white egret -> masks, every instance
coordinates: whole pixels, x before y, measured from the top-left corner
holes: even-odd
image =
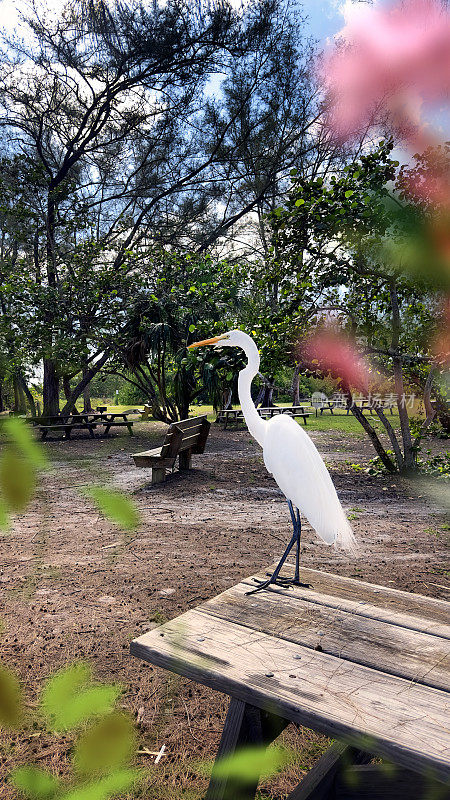
[[[354,535],[340,503],[328,471],[312,440],[293,418],[285,414],[277,415],[266,421],[261,418],[251,398],[251,383],[259,369],[260,359],[256,345],[252,338],[241,330],[231,330],[225,334],[191,344],[189,349],[211,344],[218,348],[225,346],[243,348],[248,360],[247,366],[238,374],[238,391],[240,403],[249,432],[262,447],[265,466],[272,475],[287,499],[293,526],[293,532],[290,542],[272,575],[248,595],[278,582],[287,585],[301,585],[299,571],[301,529],[300,512],[306,517],[319,536],[328,544],[336,544],[351,551],[355,546]],[[294,544],[296,548],[295,573],[293,578],[280,580],[279,573]]]

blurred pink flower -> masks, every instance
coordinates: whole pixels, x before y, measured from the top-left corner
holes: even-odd
[[[360,13],[356,19],[343,29],[341,44],[325,57],[320,71],[323,84],[328,91],[330,103],[330,126],[337,139],[343,141],[363,132],[374,119],[374,114],[389,116],[391,124],[404,140],[418,150],[422,150],[431,143],[427,131],[420,123],[420,110],[422,102],[435,101],[447,97],[450,89],[450,16],[436,0],[405,0],[405,2],[389,7],[373,7]]]
[[[329,372],[333,377],[342,379],[346,385],[365,392],[368,390],[370,381],[372,377],[369,366],[359,352],[353,341],[337,330],[327,330],[313,334],[301,345],[301,357],[313,369],[319,369],[324,372]]]

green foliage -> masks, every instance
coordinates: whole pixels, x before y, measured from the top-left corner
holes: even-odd
[[[35,469],[44,468],[47,464],[47,458],[44,450],[34,438],[30,427],[19,418],[15,417],[5,417],[2,422],[2,429],[6,435],[11,439],[15,447],[27,460]]]
[[[11,512],[20,512],[24,510],[34,493],[36,486],[37,471],[46,466],[46,459],[41,447],[34,440],[28,427],[22,420],[12,417],[6,417],[2,422],[2,434],[7,437],[7,442],[4,447],[0,459],[0,528],[7,529],[10,523],[9,516]]]
[[[61,670],[46,684],[42,693],[40,708],[48,724],[56,731],[62,731],[72,729],[95,717],[110,713],[122,689],[116,685],[106,685],[94,683],[90,666],[86,663],[77,663]]]
[[[14,449],[8,447],[3,450],[0,461],[0,483],[4,504],[9,511],[15,512],[19,512],[24,510],[34,493],[36,483],[35,476],[35,471],[31,463],[19,455]]]
[[[80,736],[74,749],[73,762],[75,771],[82,776],[107,775],[112,769],[127,763],[133,754],[135,746],[135,733],[130,718],[124,714],[117,712],[113,712],[99,721]]]
[[[112,797],[130,790],[136,784],[140,777],[138,770],[123,769],[113,772],[106,777],[97,780],[85,785],[81,785],[69,791],[61,796],[61,800],[107,800]]]
[[[137,744],[132,719],[124,713],[114,710],[114,705],[122,687],[94,683],[90,667],[86,664],[73,664],[58,672],[43,686],[40,709],[50,729],[64,732],[82,727],[81,732],[75,742],[72,755],[73,776],[67,780],[63,780],[49,772],[34,765],[24,765],[13,770],[10,777],[11,784],[26,798],[30,800],[107,800],[132,789],[142,777],[141,771],[129,767]],[[0,666],[0,726],[18,727],[22,714],[22,700],[18,680],[10,673]]]
[[[16,728],[20,723],[23,712],[23,705],[22,694],[19,682],[15,675],[0,663],[0,728]]]
[[[126,496],[116,490],[108,489],[98,486],[94,486],[86,490],[86,494],[92,498],[102,513],[113,522],[125,529],[131,529],[137,527],[139,523],[139,515],[135,506]]]
[[[427,437],[434,437],[442,439],[449,439],[449,434],[444,429],[441,423],[436,419],[426,428],[425,435]],[[420,434],[424,421],[423,417],[418,416],[410,418],[409,425],[412,436],[415,437]]]
[[[214,765],[214,773],[217,778],[228,778],[232,780],[247,783],[257,782],[259,779],[263,780],[274,774],[282,767],[288,763],[291,757],[287,750],[277,747],[250,746],[241,749],[229,756],[225,756]]]
[[[431,450],[426,451],[428,459],[417,458],[417,468],[419,473],[435,478],[446,479],[450,478],[450,452],[431,456]],[[369,466],[366,468],[359,464],[349,464],[352,470],[358,472],[363,471],[372,476],[386,476],[390,474],[381,460],[379,456],[369,460]],[[387,454],[391,456],[395,454],[390,450],[386,450]],[[421,448],[418,448],[418,452],[421,452]]]
[[[14,770],[11,776],[11,781],[14,786],[29,799],[36,800],[47,800],[55,796],[60,786],[60,782],[49,772],[33,766],[24,766]]]
[[[442,479],[446,479],[450,478],[450,452],[439,454],[431,455],[431,450],[425,451],[428,459],[418,459],[419,468],[421,472],[429,476]]]

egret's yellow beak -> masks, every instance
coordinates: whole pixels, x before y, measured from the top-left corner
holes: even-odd
[[[207,345],[214,344],[218,342],[222,339],[225,338],[225,335],[226,334],[214,337],[200,341],[192,343],[193,344],[189,345],[187,349],[192,349],[197,348],[201,346]]]

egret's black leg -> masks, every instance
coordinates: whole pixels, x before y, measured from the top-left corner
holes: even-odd
[[[272,575],[266,581],[260,582],[258,586],[245,594],[249,595],[268,587],[272,584],[279,585],[286,588],[292,585],[307,587],[309,584],[301,584],[299,577],[300,545],[301,531],[301,523],[298,508],[295,514],[292,502],[288,499],[288,504],[293,526],[293,535],[285,551]],[[279,574],[284,563],[295,543],[296,547],[296,562],[294,578],[283,578],[279,579]]]
[[[296,509],[297,525],[297,536],[296,559],[295,572],[294,581],[293,581],[295,585],[300,585],[299,569],[300,555],[301,533],[301,521],[299,511],[300,510]]]

